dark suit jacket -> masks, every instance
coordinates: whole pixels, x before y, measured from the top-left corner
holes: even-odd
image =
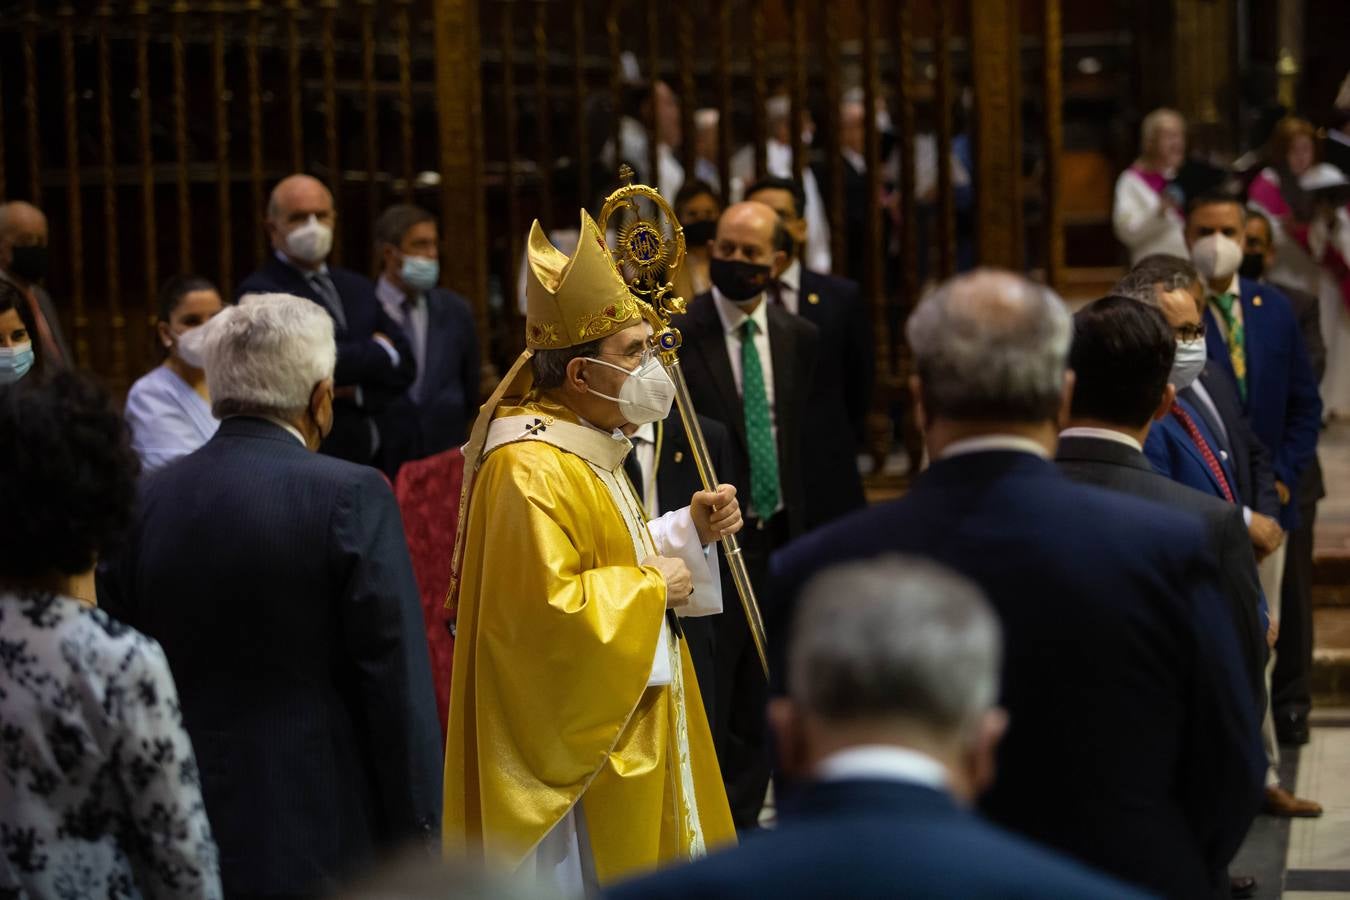
[[[686,507],[692,495],[703,488],[679,411],[675,408],[666,421],[661,424],[661,449],[656,472],[659,514]],[[715,708],[716,689],[715,682],[716,621],[720,616],[685,617],[680,620],[690,651],[705,709],[710,725],[719,721]],[[745,476],[736,470],[730,448],[730,436],[725,426],[715,420],[699,414],[700,425],[717,475],[721,482],[735,485],[739,495],[748,489]],[[724,615],[742,616],[740,603],[724,557],[719,560]],[[720,735],[714,734],[715,745],[721,746]],[[714,552],[721,553],[720,545]]]
[[[1267,646],[1260,611],[1262,597],[1255,556],[1240,507],[1192,489],[1155,472],[1144,455],[1131,447],[1108,440],[1085,437],[1061,437],[1056,459],[1059,469],[1073,480],[1122,492],[1195,513],[1205,521],[1211,540],[1211,548],[1218,560],[1221,589],[1231,611],[1257,708],[1263,709],[1265,704],[1264,673]]]
[[[716,900],[770,897],[780,900],[931,898],[1082,898],[1141,898],[1145,895],[991,825],[956,805],[948,795],[927,787],[897,781],[851,780],[812,784],[797,814],[785,819],[778,829],[751,833],[742,845],[686,866],[674,867],[617,887],[606,893],[615,900],[655,898]]]
[[[1171,413],[1152,425],[1144,445],[1144,452],[1155,471],[1172,480],[1214,497],[1226,500],[1220,483],[1184,426]],[[1192,404],[1180,398],[1177,403],[1188,412],[1202,436],[1213,452],[1235,501],[1240,497],[1240,490],[1231,459],[1221,455],[1221,444],[1217,433],[1210,428],[1207,418],[1200,412],[1201,404]]]
[[[426,350],[416,396],[412,396],[412,387],[391,402],[378,418],[385,471],[393,473],[405,461],[422,458],[462,445],[478,409],[481,361],[475,321],[468,303],[459,293],[439,288],[426,292],[427,322]]]
[[[1002,620],[1005,643],[1001,702],[1010,712],[1010,729],[1000,749],[998,779],[982,805],[994,821],[1130,882],[1173,897],[1201,897],[1226,887],[1226,870],[1260,805],[1266,768],[1256,712],[1228,609],[1218,594],[1216,565],[1204,524],[1191,514],[1068,480],[1048,462],[1024,453],[993,450],[940,460],[919,476],[905,498],[856,513],[801,539],[774,556],[769,623],[772,670],[781,681],[785,643],[800,586],[832,563],[893,553],[914,554],[949,566],[980,584]]]
[[[801,433],[810,414],[808,405],[817,351],[818,330],[812,323],[773,305],[766,310],[774,383],[780,489],[792,535],[806,530],[805,496]],[[688,314],[676,323],[683,333],[682,366],[696,410],[726,426],[732,437],[731,445],[736,471],[746,473],[746,484],[738,485],[743,508],[749,502],[749,455],[742,401],[733,376],[723,326],[711,292],[696,297],[689,307]]]
[[[325,892],[341,877],[414,836],[434,837],[439,822],[442,760],[439,728],[417,591],[394,497],[383,477],[373,469],[310,453],[277,425],[259,419],[230,418],[204,447],[142,481],[137,515],[126,548],[99,592],[107,611],[158,640],[170,661],[201,772],[204,799],[217,843],[226,892],[299,894]]]
[[[1207,363],[1198,378],[1216,408],[1221,421],[1215,421],[1193,386],[1181,392],[1178,398],[1198,412],[1213,435],[1228,455],[1228,465],[1237,480],[1237,490],[1245,506],[1278,520],[1280,507],[1270,453],[1252,428],[1232,378],[1212,363]]]
[[[1272,453],[1275,477],[1295,491],[1302,473],[1314,456],[1321,425],[1321,399],[1298,324],[1288,299],[1272,285],[1239,279],[1244,326],[1248,392],[1245,407],[1255,433]],[[1236,382],[1229,353],[1213,310],[1206,308],[1208,357]],[[1279,520],[1286,531],[1294,529],[1299,515],[1296,502],[1284,505]]]
[[[1320,383],[1326,370],[1326,347],[1321,328],[1319,299],[1311,294],[1285,285],[1275,285],[1289,299],[1302,335],[1314,377]],[[1306,511],[1326,494],[1322,471],[1318,457],[1315,453],[1299,481],[1298,500],[1301,509]],[[1327,140],[1326,145],[1331,145],[1333,141]]]
[[[798,314],[814,324],[818,330],[816,365],[802,437],[807,529],[811,529],[866,505],[857,459],[859,449],[864,444],[874,369],[873,350],[867,316],[857,283],[809,271],[804,266],[799,269]]]
[[[335,381],[336,387],[360,387],[362,395],[360,403],[349,399],[336,400],[333,431],[321,446],[321,452],[360,463],[371,463],[374,452],[370,429],[371,418],[400,396],[413,379],[416,365],[412,350],[401,328],[387,314],[375,296],[373,282],[364,276],[345,269],[329,267],[329,275],[341,299],[347,328],[334,321],[337,350]],[[260,268],[242,281],[237,290],[236,298],[252,293],[286,293],[306,298],[327,310],[327,306],[299,270],[283,262],[273,254],[268,257]],[[377,332],[386,335],[395,346],[401,357],[396,367],[385,349],[371,338]]]

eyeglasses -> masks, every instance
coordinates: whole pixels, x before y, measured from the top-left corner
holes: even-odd
[[[1206,334],[1206,324],[1202,321],[1197,324],[1186,324],[1175,327],[1174,331],[1177,337],[1184,342],[1190,342],[1204,338]]]
[[[622,354],[611,352],[599,352],[595,355],[603,357],[607,356],[614,358],[632,361],[636,361],[639,367],[647,364],[653,356],[653,351],[649,346],[634,354]]]

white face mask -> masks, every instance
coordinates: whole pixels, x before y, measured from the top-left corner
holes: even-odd
[[[628,422],[637,426],[665,419],[669,414],[675,395],[675,387],[664,367],[654,355],[647,354],[636,369],[630,371],[620,366],[599,359],[587,358],[586,362],[597,363],[623,372],[627,377],[617,397],[600,393],[588,387],[590,394],[617,402],[621,413]]]
[[[1201,276],[1208,282],[1231,278],[1242,263],[1243,252],[1241,246],[1234,240],[1224,235],[1216,233],[1206,236],[1196,241],[1191,248],[1191,259]]]
[[[328,255],[331,250],[333,233],[330,227],[319,222],[315,215],[311,215],[306,223],[288,233],[285,238],[286,251],[293,257],[306,263],[315,264],[322,262]]]
[[[204,358],[202,354],[205,332],[200,325],[189,329],[176,336],[174,343],[174,351],[178,358],[191,367],[198,369],[204,369],[205,365]]]
[[[1169,379],[1179,393],[1194,383],[1203,369],[1207,358],[1206,343],[1204,337],[1189,341],[1177,341],[1175,355]]]

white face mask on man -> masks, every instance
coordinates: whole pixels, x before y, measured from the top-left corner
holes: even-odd
[[[647,352],[636,369],[630,371],[620,366],[595,358],[587,358],[586,362],[596,363],[623,372],[627,377],[617,397],[601,393],[588,387],[590,394],[617,402],[621,415],[632,424],[638,426],[665,419],[669,414],[675,395],[675,387],[664,367],[654,354]]]
[[[333,235],[332,229],[319,221],[315,215],[311,215],[306,223],[289,232],[285,238],[286,251],[294,258],[310,264],[316,264],[324,261],[331,251]]]
[[[1183,391],[1194,383],[1203,369],[1207,358],[1206,342],[1203,337],[1188,341],[1177,340],[1175,354],[1169,380],[1178,392]]]
[[[1237,242],[1223,234],[1214,233],[1198,239],[1191,247],[1191,259],[1200,275],[1208,282],[1230,279],[1242,263],[1243,253],[1241,246]]]

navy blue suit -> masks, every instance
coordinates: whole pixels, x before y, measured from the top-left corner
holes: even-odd
[[[401,395],[414,378],[416,365],[412,350],[401,328],[388,315],[376,298],[373,282],[364,276],[342,268],[328,267],[328,274],[341,300],[347,327],[334,320],[337,356],[334,380],[337,388],[361,388],[360,400],[342,396],[335,400],[333,430],[320,448],[321,452],[360,463],[372,463],[375,450],[371,427],[372,417]],[[306,298],[328,309],[305,275],[273,254],[238,286],[237,297],[253,293],[284,293]],[[396,367],[387,351],[371,338],[376,332],[386,335],[398,351],[400,359]]]
[[[774,557],[768,621],[772,671],[781,680],[786,642],[798,591],[816,572],[842,561],[899,552],[934,559],[973,579],[985,590],[1002,621],[1006,645],[1001,700],[1012,723],[1000,750],[998,778],[982,807],[998,823],[1137,885],[1174,897],[1197,898],[1226,888],[1226,870],[1261,803],[1265,768],[1257,715],[1227,603],[1218,592],[1216,566],[1205,525],[1199,518],[1155,503],[1067,480],[1049,462],[1025,453],[992,450],[940,460],[918,478],[906,497],[847,517],[790,545]]]
[[[1300,328],[1289,300],[1277,287],[1240,278],[1239,284],[1245,339],[1247,397],[1244,406],[1255,433],[1271,452],[1275,478],[1296,492],[1300,477],[1314,457],[1321,424],[1321,399]],[[1229,352],[1212,306],[1206,309],[1208,356],[1237,383]],[[1292,501],[1281,508],[1280,522],[1285,531],[1292,530],[1298,519],[1298,504]]]
[[[1158,473],[1210,496],[1226,499],[1219,482],[1200,451],[1181,422],[1170,413],[1161,420],[1153,423],[1144,445],[1144,452],[1150,463]],[[1213,453],[1222,470],[1235,502],[1239,501],[1238,483],[1234,470],[1222,452],[1222,445],[1198,407],[1179,397],[1177,402],[1190,416]]]
[[[1236,386],[1229,375],[1211,362],[1206,364],[1195,384],[1179,393],[1179,398],[1200,412],[1209,430],[1222,444],[1237,481],[1236,489],[1244,505],[1271,518],[1278,518],[1280,505],[1269,451],[1256,435],[1242,406]],[[1197,386],[1203,386],[1218,414],[1217,421],[1199,396]]]
[[[673,868],[612,889],[605,895],[613,900],[645,900],[651,898],[716,900],[770,897],[782,900],[837,898],[889,900],[896,898],[1052,898],[1072,900],[1141,898],[1145,895],[988,824],[958,806],[944,793],[919,785],[887,780],[849,780],[814,784],[808,788],[797,811],[776,830],[751,834],[742,845],[686,866]]]
[[[158,640],[167,655],[180,695],[184,721],[194,746],[227,894],[309,894],[329,891],[343,877],[415,837],[435,838],[441,806],[441,743],[419,598],[393,493],[376,470],[311,453],[279,426],[260,419],[230,417],[204,447],[144,479],[129,543],[100,588],[100,600],[110,613]]]
[[[805,473],[806,528],[812,529],[866,505],[857,457],[864,442],[873,378],[873,349],[867,315],[857,282],[816,273],[801,266],[797,314],[816,325],[818,332],[816,364],[807,406],[808,418],[802,433],[802,460]]]
[[[402,462],[425,457],[462,445],[467,439],[469,426],[478,409],[481,361],[475,320],[467,300],[457,293],[438,287],[424,293],[427,309],[427,330],[425,352],[420,364],[413,397],[413,387],[391,402],[378,418],[386,471],[394,473]]]

